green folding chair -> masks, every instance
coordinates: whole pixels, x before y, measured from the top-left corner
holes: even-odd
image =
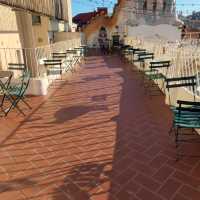
[[[7,97],[8,91],[12,77],[13,77],[13,72],[11,71],[1,71],[0,74],[0,92],[1,100],[0,104],[1,112],[4,113],[5,116],[4,104],[5,100]]]
[[[146,61],[153,60],[154,58],[154,53],[150,53],[145,51],[143,51],[139,50],[141,51],[136,51],[137,59],[133,61],[135,62],[133,63],[138,62],[139,62],[139,68],[136,70],[140,73],[138,74],[141,75],[141,84],[145,83],[144,82],[145,76],[144,70],[145,72]]]
[[[44,65],[47,71],[47,75],[49,76],[50,75],[60,75],[61,77],[62,73],[62,59],[60,58],[54,58],[50,59],[46,59],[42,61],[44,61]]]
[[[176,107],[176,111],[174,115],[173,123],[175,135],[175,140],[176,148],[178,148],[181,143],[193,143],[200,142],[200,136],[196,134],[196,133],[195,129],[199,129],[200,127],[200,102],[183,101],[179,100],[177,102],[178,106]],[[178,160],[180,156],[184,156],[185,155],[177,151],[177,158]],[[182,131],[186,129],[190,129],[193,131],[190,133],[186,133]]]
[[[187,134],[182,131],[185,129],[191,129],[192,133],[196,133],[195,130],[196,128],[200,128],[200,103],[196,101],[196,89],[197,83],[196,76],[185,76],[183,77],[167,78],[166,81],[166,87],[168,91],[169,99],[169,104],[171,105],[171,109],[173,114],[173,121],[169,132],[170,136],[172,132],[174,132],[175,140],[176,147],[178,147],[180,142],[191,142],[190,138],[186,139],[186,138],[188,134],[191,138],[191,133]],[[175,88],[180,88],[183,87],[191,89],[193,93],[193,101],[189,101],[177,100],[177,102],[178,106],[172,106],[171,103],[170,91]],[[180,135],[181,136],[185,137],[185,139],[179,139]]]
[[[25,98],[25,95],[29,85],[30,81],[31,74],[29,70],[27,69],[25,65],[19,64],[20,65],[16,64],[9,64],[9,70],[14,70],[19,71],[21,72],[21,76],[13,83],[11,83],[8,89],[7,97],[8,101],[9,99],[10,105],[5,111],[5,115],[6,117],[11,110],[16,108],[21,114],[25,115],[25,114],[21,108],[19,107],[19,103],[21,102],[25,104],[29,109],[33,109],[32,108],[28,103]],[[15,66],[17,66],[19,67],[15,67]]]
[[[156,91],[164,91],[164,89],[165,79],[167,78],[169,67],[171,66],[171,62],[168,60],[164,60],[166,61],[154,61],[150,62],[149,69],[144,70],[145,76],[144,83],[145,89],[148,89],[148,92],[155,94]],[[159,87],[159,81],[163,82],[162,83],[161,90]],[[145,81],[146,80],[148,81]]]
[[[74,49],[70,50],[66,50],[68,61],[70,68],[72,72],[75,72],[75,70],[74,66],[79,63],[80,57],[78,54],[78,50]]]

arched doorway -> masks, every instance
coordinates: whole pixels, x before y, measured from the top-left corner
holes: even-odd
[[[109,47],[109,42],[106,28],[102,26],[99,31],[98,39],[99,45],[100,48],[103,53],[106,53],[108,51]]]

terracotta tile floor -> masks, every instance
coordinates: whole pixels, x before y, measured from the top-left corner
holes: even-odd
[[[7,118],[0,121],[1,130],[0,157],[0,200],[200,200],[200,163],[198,158],[184,158],[175,163],[176,151],[173,141],[168,134],[171,122],[171,115],[169,109],[165,104],[163,96],[150,97],[144,93],[140,78],[136,72],[131,71],[130,66],[121,62],[117,56],[92,56],[87,58],[85,63],[69,81],[64,81],[55,84],[48,97],[34,97],[29,99],[33,108],[32,112],[28,111],[26,118],[14,112]]]

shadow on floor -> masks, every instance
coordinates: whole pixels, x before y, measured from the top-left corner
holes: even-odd
[[[59,187],[57,191],[54,191],[54,193],[53,200],[83,200],[88,200],[92,197],[102,192],[101,187],[101,186],[109,180],[109,178],[104,172],[104,170],[105,166],[109,163],[102,163],[104,164],[96,163],[85,163],[85,164],[74,167],[68,174],[64,180],[63,185]]]
[[[55,117],[55,121],[51,122],[48,122],[48,124],[57,124],[64,123],[68,121],[73,120],[81,116],[93,111],[107,111],[107,107],[106,105],[88,106],[83,106],[79,105],[81,106],[74,106],[67,108],[62,108],[57,111],[54,116]]]
[[[98,58],[99,62],[104,62],[105,66],[101,70],[91,71],[87,69],[82,71],[80,76],[76,79],[75,84],[84,77],[102,77],[101,74],[109,75],[111,77],[86,82],[79,85],[66,85],[58,90],[46,103],[41,105],[29,120],[25,123],[10,137],[5,142],[0,149],[0,160],[1,164],[0,175],[4,175],[5,171],[14,179],[15,175],[20,176],[26,176],[28,180],[34,180],[34,182],[26,182],[31,185],[26,194],[26,199],[33,199],[40,200],[44,194],[44,199],[63,200],[94,200],[98,199],[105,200],[139,200],[172,199],[171,196],[166,198],[161,197],[160,187],[169,180],[170,175],[174,175],[176,171],[186,174],[190,171],[192,167],[198,164],[198,160],[192,163],[186,163],[182,161],[177,164],[173,160],[175,156],[175,148],[168,135],[168,131],[171,124],[171,115],[168,107],[165,105],[163,96],[151,97],[146,94],[140,80],[140,76],[129,69],[127,64],[125,69],[117,56],[107,56]],[[16,181],[10,180],[3,188],[2,193],[15,190],[11,185]],[[169,177],[159,177],[158,171],[163,168],[169,170]],[[36,194],[34,188],[31,184],[35,185],[40,188],[47,187],[41,193]],[[16,190],[21,191],[27,185],[17,184]],[[182,182],[190,183],[187,178],[183,178]],[[172,195],[168,191],[166,195]],[[177,177],[172,180],[176,181]]]

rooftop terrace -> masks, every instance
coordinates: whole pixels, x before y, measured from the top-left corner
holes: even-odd
[[[1,132],[0,155],[0,199],[9,200],[73,200],[170,200],[199,200],[200,194],[200,158],[183,158],[176,163],[176,151],[174,142],[168,134],[172,121],[171,111],[164,101],[164,96],[160,95],[153,97],[146,95],[139,76],[132,70],[130,65],[122,63],[118,56],[100,56],[88,56],[84,62],[70,80],[65,79],[54,82],[48,97],[30,97],[29,101],[33,107],[32,111],[27,110],[26,119],[17,112],[12,112],[8,117],[0,119]],[[200,149],[200,144],[192,148],[191,152],[198,153]]]

